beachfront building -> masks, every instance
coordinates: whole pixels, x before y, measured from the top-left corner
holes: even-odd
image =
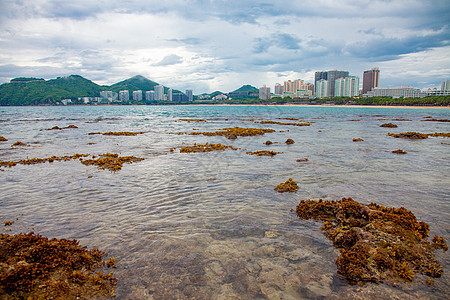
[[[228,96],[224,94],[219,94],[215,96],[211,99],[216,100],[227,100],[228,98]]]
[[[365,94],[370,91],[375,87],[379,87],[380,71],[378,67],[375,67],[370,70],[364,71],[363,74],[363,83],[362,94]]]
[[[118,93],[116,93],[112,91],[101,91],[100,94],[101,102],[109,102],[116,101],[118,98]]]
[[[172,98],[174,102],[187,102],[189,100],[188,96],[183,93],[173,93]]]
[[[441,91],[450,91],[450,80],[444,80],[443,82],[442,80],[441,87]]]
[[[378,87],[374,88],[370,91],[363,95],[363,97],[388,97],[397,98],[402,97],[406,98],[410,97],[413,98],[422,97],[424,96],[420,89],[415,88],[410,86],[403,86],[403,85],[399,87]]]
[[[148,91],[145,93],[145,97],[146,101],[155,101],[155,92],[153,91]]]
[[[433,89],[429,89],[422,91],[422,97],[431,96],[450,96],[450,89],[448,90],[439,90],[435,88]]]
[[[188,97],[188,101],[193,101],[193,91],[191,89],[187,89],[186,92],[186,96]]]
[[[313,94],[311,90],[303,89],[298,89],[296,93],[296,97],[300,98],[304,98],[312,96]]]
[[[328,80],[323,79],[319,79],[315,84],[316,90],[315,88],[315,93],[316,97],[321,98],[328,97]]]
[[[123,91],[119,91],[118,97],[119,101],[129,101],[130,97],[129,99],[129,91],[127,90],[121,90]]]
[[[355,76],[348,76],[350,77],[336,79],[335,84],[335,92],[334,92],[336,97],[355,97],[359,95],[359,77]]]
[[[283,87],[280,83],[276,83],[274,89],[274,94],[278,96],[281,96],[283,93]]]
[[[157,101],[161,101],[165,100],[164,90],[164,86],[160,85],[156,85],[154,88],[154,92],[155,100]]]
[[[138,91],[133,91],[133,100],[136,101],[142,101],[142,90],[136,90]]]
[[[335,87],[336,79],[343,78],[345,78],[349,76],[349,72],[347,71],[331,70],[329,71],[325,71],[315,72],[315,82],[314,86],[316,87],[316,96],[319,97],[334,97],[335,95]],[[324,95],[319,96],[317,93],[317,87],[318,83],[321,79],[322,80],[328,81],[326,94]]]
[[[268,87],[265,85],[259,89],[259,99],[264,100],[270,99],[270,87]]]
[[[170,87],[167,92],[167,100],[169,101],[173,101],[173,91]]]

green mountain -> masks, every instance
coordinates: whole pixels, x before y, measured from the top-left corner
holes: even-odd
[[[131,95],[132,91],[139,90],[146,91],[153,90],[157,83],[139,75],[133,77],[123,81],[114,84],[110,86],[101,86],[93,82],[78,75],[72,75],[65,77],[60,77],[50,80],[45,80],[41,78],[29,78],[21,77],[12,79],[9,83],[0,84],[0,106],[42,105],[54,105],[59,103],[63,98],[76,99],[80,97],[99,97],[101,91],[107,90],[117,92],[124,90],[129,90]],[[172,92],[176,93],[180,91],[175,90]],[[168,88],[165,88],[166,93]]]
[[[4,106],[19,105],[51,105],[56,103],[65,98],[76,98],[85,96],[92,97],[98,96],[101,90],[100,86],[78,75],[72,75],[65,77],[59,77],[56,79],[46,81],[42,79],[32,78],[16,78],[7,83],[0,85],[0,105]]]
[[[258,90],[257,88],[250,85],[243,85],[243,86],[236,90],[231,93],[247,92],[254,93],[255,93],[259,92],[259,88]]]
[[[114,84],[110,86],[109,87],[105,86],[105,90],[110,90],[116,92],[118,92],[122,90],[129,90],[130,94],[134,91],[138,90],[147,91],[153,90],[155,86],[159,84],[144,77],[140,75],[138,75],[120,82]]]

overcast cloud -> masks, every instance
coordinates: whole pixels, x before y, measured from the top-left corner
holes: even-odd
[[[92,1],[84,0],[70,1],[48,0],[0,0],[0,83],[8,82],[11,78],[23,76],[41,77],[48,79],[77,73],[100,84],[112,84],[138,74],[175,89],[193,89],[195,94],[220,90],[227,93],[246,83],[259,87],[265,84],[273,88],[274,83],[301,78],[312,83],[315,71],[335,69],[348,70],[350,74],[362,77],[362,72],[376,66],[381,68],[381,86],[411,85],[420,88],[439,87],[442,80],[450,78],[450,0],[415,1],[411,0],[301,0],[256,1],[246,0],[170,0]]]

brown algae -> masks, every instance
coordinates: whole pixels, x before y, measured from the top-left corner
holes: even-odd
[[[285,122],[273,121],[267,120],[264,120],[260,121],[256,121],[253,123],[264,124],[275,124],[280,125],[297,126],[309,126],[313,123],[311,122],[301,122],[297,123],[289,122]]]
[[[387,128],[397,128],[398,126],[398,125],[391,123],[385,123],[381,125],[380,126],[380,127]]]
[[[261,150],[252,152],[250,151],[245,153],[249,155],[264,156],[268,156],[272,157],[280,153],[280,152],[271,151],[267,150]]]
[[[199,123],[200,122],[207,122],[206,120],[202,119],[179,119],[179,121],[182,121],[190,123],[193,122]]]
[[[212,132],[205,132],[177,133],[180,134],[198,135],[213,136],[223,136],[229,139],[235,139],[239,136],[252,136],[263,135],[266,133],[276,132],[272,129],[244,128],[240,127],[234,127],[232,128],[224,128],[220,130]]]
[[[88,133],[88,135],[97,135],[114,136],[135,136],[139,134],[143,134],[146,132],[107,132],[103,133],[99,132],[91,132],[93,133]]]
[[[399,154],[407,154],[407,152],[406,152],[401,149],[396,149],[398,150],[393,150],[392,153]]]
[[[17,142],[11,145],[11,147],[24,146],[28,146],[28,145],[20,141],[17,141]]]
[[[114,297],[114,288],[116,284],[116,279],[112,273],[106,274],[95,270],[105,267],[105,263],[101,258],[107,254],[95,248],[90,251],[79,245],[77,240],[57,239],[49,239],[31,232],[27,234],[18,234],[14,235],[0,234],[0,294],[3,295],[2,299],[88,299],[104,297]]]
[[[399,280],[408,282],[414,279],[416,272],[434,278],[442,276],[443,268],[434,258],[434,253],[438,248],[447,251],[448,247],[443,237],[435,236],[431,242],[427,241],[429,233],[429,225],[423,221],[418,222],[414,214],[403,207],[398,208],[388,207],[374,203],[367,205],[361,204],[351,198],[343,198],[339,200],[301,200],[296,209],[296,213],[300,219],[323,221],[322,230],[329,239],[333,242],[334,246],[340,249],[340,254],[336,261],[338,272],[353,283],[376,282],[389,282],[394,284]]]
[[[297,191],[299,188],[296,182],[291,178],[289,178],[286,182],[282,183],[280,183],[276,188],[275,186],[274,190],[280,193],[288,192],[292,193]]]
[[[207,143],[205,144],[195,144],[192,146],[187,146],[180,148],[180,153],[188,153],[205,152],[220,151],[224,151],[228,149],[233,150],[238,150],[235,147],[221,144],[222,143],[214,144]]]
[[[59,156],[61,157],[55,156],[54,156],[46,158],[36,158],[26,159],[15,161],[4,161],[0,160],[0,167],[12,167],[17,165],[18,164],[27,165],[31,165],[45,163],[52,163],[55,161],[68,161],[78,159],[89,156],[89,154],[74,154],[76,155]]]
[[[78,127],[74,125],[70,125],[66,127],[63,127],[55,126],[49,129],[44,129],[47,130],[59,130],[70,129],[74,129],[78,128]]]
[[[121,170],[124,163],[131,163],[140,161],[145,159],[144,158],[140,158],[133,156],[125,156],[121,157],[117,154],[113,153],[104,153],[106,154],[101,154],[99,158],[94,157],[93,155],[92,159],[80,159],[81,163],[87,166],[91,165],[95,165],[100,169],[106,169],[115,172]]]
[[[391,136],[395,138],[417,139],[426,139],[429,137],[443,137],[448,138],[450,137],[450,133],[440,133],[436,132],[434,133],[424,134],[416,132],[409,132],[396,134],[388,132],[387,136]]]
[[[289,138],[284,142],[289,145],[289,144],[293,144],[296,142],[292,139]]]

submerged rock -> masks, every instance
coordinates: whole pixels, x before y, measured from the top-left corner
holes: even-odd
[[[211,144],[207,143],[205,144],[195,144],[192,146],[187,146],[180,148],[180,153],[186,153],[205,152],[220,151],[224,151],[228,149],[233,150],[237,150],[237,148],[228,145],[224,145],[220,143],[216,144]]]
[[[397,128],[398,126],[398,125],[391,123],[385,123],[381,125],[380,126],[380,127],[389,128]]]
[[[276,188],[275,186],[274,190],[281,193],[286,192],[296,192],[299,188],[296,182],[291,178],[289,178],[286,182],[282,183],[280,183]]]
[[[373,203],[367,205],[361,204],[350,198],[344,198],[334,201],[314,200],[302,200],[295,210],[300,219],[311,219],[323,221],[322,230],[326,235],[340,251],[340,255],[336,261],[338,272],[344,276],[351,282],[394,282],[399,279],[406,281],[412,281],[417,273],[436,278],[441,276],[443,271],[442,266],[434,259],[434,251],[439,248],[447,252],[448,247],[443,237],[435,236],[431,242],[427,241],[429,233],[429,225],[424,222],[418,222],[414,214],[403,207],[398,208],[386,207]]]
[[[78,245],[78,241],[62,239],[49,239],[40,235],[32,233],[25,234],[21,233],[16,235],[0,234],[0,294],[7,299],[88,299],[104,297],[113,297],[116,280],[111,273],[105,274],[95,270],[101,267],[113,266],[101,259],[107,254],[95,248],[90,250]]]

